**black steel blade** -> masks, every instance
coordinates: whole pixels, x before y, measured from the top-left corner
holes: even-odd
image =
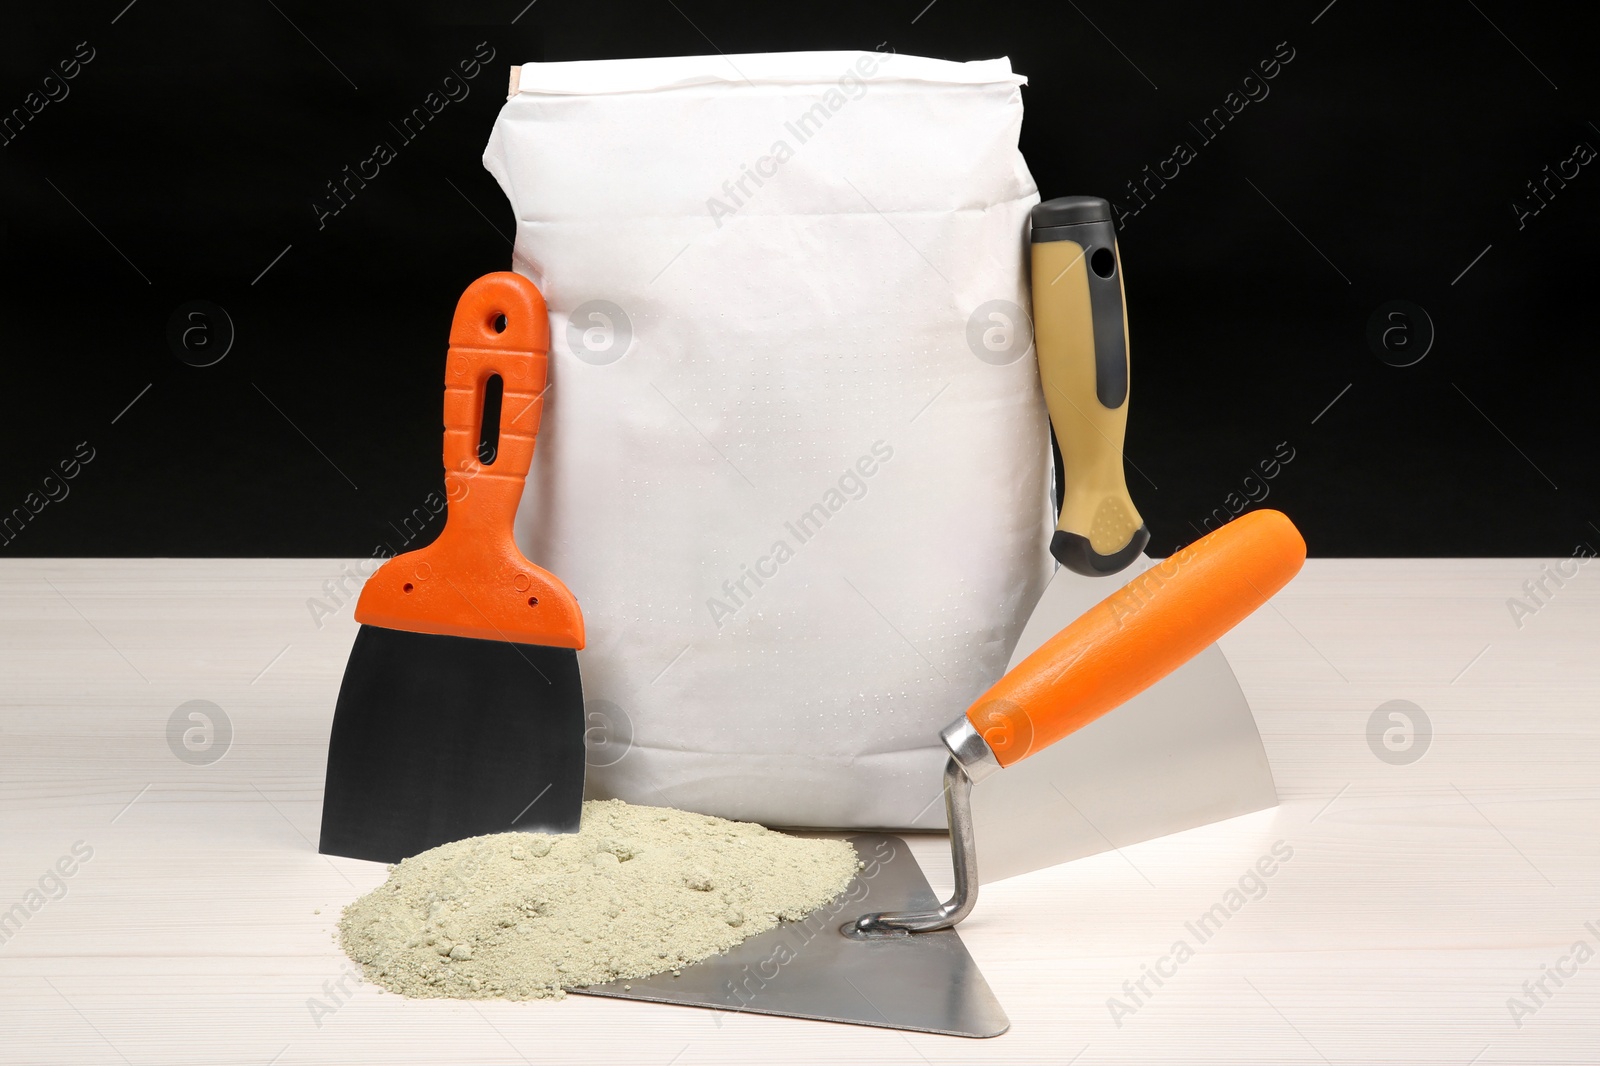
[[[584,709],[576,652],[571,649],[399,631],[363,624],[353,646],[337,702],[330,739],[319,851],[392,863],[444,843],[476,835],[517,830],[558,834],[579,830],[585,770]]]

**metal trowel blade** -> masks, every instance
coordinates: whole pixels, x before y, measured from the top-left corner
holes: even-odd
[[[670,973],[569,989],[573,993],[706,1008],[731,1014],[757,1013],[978,1038],[996,1037],[1008,1030],[1010,1022],[954,929],[867,941],[846,936],[840,928],[866,910],[927,910],[940,904],[904,840],[884,834],[861,834],[849,837],[866,865],[840,897],[802,920],[785,922],[736,946],[724,954],[683,967],[679,977]]]

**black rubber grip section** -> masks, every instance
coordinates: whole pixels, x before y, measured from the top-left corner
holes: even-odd
[[[1102,555],[1094,551],[1086,537],[1059,529],[1053,535],[1050,547],[1051,554],[1061,565],[1078,574],[1091,577],[1106,576],[1120,572],[1136,559],[1148,543],[1150,536],[1147,526],[1141,524],[1126,547],[1110,555]]]
[[[1037,205],[1032,212],[1031,243],[1071,240],[1083,248],[1090,295],[1096,371],[1096,394],[1101,404],[1112,411],[1122,406],[1128,395],[1128,364],[1120,267],[1114,228],[1107,201],[1094,197],[1063,197]],[[1078,222],[1062,221],[1082,217]]]
[[[1031,224],[1036,230],[1048,227],[1074,225],[1088,222],[1109,221],[1113,218],[1109,202],[1101,197],[1079,195],[1054,198],[1036,205],[1031,212]]]

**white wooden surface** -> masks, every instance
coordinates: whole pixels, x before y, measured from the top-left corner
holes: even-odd
[[[557,1003],[407,1001],[346,979],[347,996],[327,991],[347,967],[330,935],[340,906],[382,880],[383,867],[315,853],[327,725],[354,626],[347,605],[318,629],[304,603],[340,572],[340,561],[8,561],[0,569],[0,912],[17,902],[80,840],[94,855],[0,950],[0,1063],[635,1063],[926,1062],[1451,1063],[1600,1062],[1600,957],[1589,961],[1516,1025],[1506,1003],[1559,958],[1580,938],[1600,948],[1600,824],[1600,655],[1600,571],[1583,570],[1518,629],[1506,605],[1540,561],[1314,561],[1280,599],[1224,641],[1261,724],[1284,803],[1277,809],[991,886],[961,932],[1014,1022],[1010,1034],[986,1042],[576,997]],[[1279,839],[1294,852],[1252,900],[1118,1026],[1106,1003],[1154,962]],[[1413,700],[1432,718],[1432,746],[1410,766],[1380,762],[1365,738],[1370,712],[1389,699]],[[216,702],[234,726],[230,751],[211,766],[182,763],[167,746],[168,716],[192,698]],[[938,888],[949,884],[939,837],[913,843]],[[309,999],[337,1009],[315,1018]]]

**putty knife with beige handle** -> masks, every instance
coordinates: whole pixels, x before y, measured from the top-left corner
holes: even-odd
[[[976,792],[972,814],[984,847],[978,870],[985,883],[1274,806],[1279,801],[1254,717],[1222,652],[1212,645],[1122,707]],[[1129,406],[1128,328],[1120,253],[1109,203],[1099,197],[1073,196],[1046,201],[1033,209],[1031,238],[1033,318],[1041,383],[1063,461],[1063,506],[1050,548],[1060,566],[1032,612],[1011,658],[1011,668],[1108,594],[1104,576],[1125,569],[1135,574],[1153,565],[1142,552],[1150,535],[1128,492],[1122,451]]]

